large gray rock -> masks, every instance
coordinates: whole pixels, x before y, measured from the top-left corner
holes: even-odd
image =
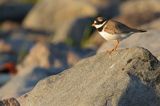
[[[114,52],[110,55],[106,53],[101,53],[89,58],[85,59],[81,61],[72,68],[68,70],[66,70],[62,73],[58,75],[49,77],[39,82],[34,89],[30,92],[22,96],[17,99],[22,106],[160,106],[160,87],[159,83],[160,71],[160,63],[150,52],[145,49],[141,48],[132,48],[130,49],[126,49]]]
[[[96,16],[99,12],[99,11],[106,16],[112,16],[116,14],[118,10],[119,0],[66,0],[41,0],[33,9],[28,15],[24,21],[23,24],[26,28],[27,27],[40,30],[45,30],[54,32],[53,36],[54,36],[52,41],[56,43],[58,42],[65,41],[63,40],[67,38],[67,36],[74,36],[74,37],[76,41],[74,42],[79,42],[82,38],[84,34],[84,33],[90,24],[91,23],[91,19],[90,17]],[[108,10],[112,11],[113,12],[108,12]],[[113,7],[114,5],[114,9]]]
[[[160,43],[159,45],[160,39],[160,35],[159,37],[160,30],[149,30],[145,33],[140,33],[134,34],[128,38],[124,40],[120,43],[120,48],[127,48],[140,46],[146,48],[150,51],[155,55],[158,55],[160,52]],[[109,41],[103,44],[102,45],[97,52],[98,53],[106,51],[108,49],[109,49],[113,48],[114,44],[113,45],[114,41]]]

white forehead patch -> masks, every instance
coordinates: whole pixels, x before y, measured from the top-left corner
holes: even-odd
[[[97,20],[99,21],[103,21],[103,17],[98,17]]]

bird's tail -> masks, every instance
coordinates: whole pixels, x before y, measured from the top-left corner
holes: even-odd
[[[146,30],[142,29],[134,29],[136,33],[137,32],[148,32]]]

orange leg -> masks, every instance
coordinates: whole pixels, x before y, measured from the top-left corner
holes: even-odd
[[[120,42],[118,41],[120,40],[116,40],[116,42],[117,42],[115,46],[114,51],[117,50],[118,47]]]
[[[113,51],[117,50],[117,49],[119,45],[119,40],[116,40],[116,42],[115,47],[111,50],[106,52],[109,52],[110,55]]]

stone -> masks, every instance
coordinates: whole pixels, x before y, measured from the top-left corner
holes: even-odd
[[[51,31],[53,31],[56,33],[60,33],[56,31],[61,29],[61,33],[63,32],[64,31],[69,30],[69,27],[74,20],[75,22],[75,18],[82,17],[90,16],[95,15],[96,12],[94,8],[88,3],[83,2],[79,1],[70,1],[72,0],[67,1],[63,0],[59,1],[49,0],[43,0],[39,2],[28,15],[24,21],[24,26],[27,27],[35,29]],[[43,10],[43,14],[42,16],[42,12]],[[65,33],[64,33],[62,34],[67,34]],[[65,16],[65,20],[64,18]],[[82,12],[79,12],[80,11]],[[68,15],[69,14],[71,15]]]
[[[125,3],[124,1],[120,7],[120,12],[118,17],[116,18],[120,21],[129,25],[130,26],[140,26],[155,20],[155,19],[160,18],[160,1],[158,0],[144,0],[146,1],[142,0],[127,0]]]
[[[18,98],[17,99],[20,105],[25,106],[36,106],[34,105],[41,106],[160,106],[160,86],[159,82],[160,72],[160,62],[147,50],[143,48],[131,48],[129,49],[125,49],[113,52],[112,54],[102,53],[96,55],[82,60],[75,65],[75,66],[70,69],[64,71],[58,75],[51,76],[40,81],[33,89],[33,90]]]
[[[30,67],[37,67],[37,66],[45,68],[49,68],[50,66],[49,60],[50,52],[49,48],[48,48],[47,44],[39,42],[33,46],[29,53],[25,58],[21,65],[21,66],[23,70],[25,66],[27,69],[28,65]],[[21,70],[20,68],[19,70]]]
[[[23,61],[20,62],[16,67],[18,71],[17,75],[10,77],[12,78],[8,77],[5,76],[0,78],[1,79],[0,84],[0,85],[4,84],[1,88],[0,91],[0,99],[4,98],[3,99],[11,97],[17,97],[31,90],[35,85],[38,81],[48,76],[57,74],[68,68],[72,66],[80,60],[80,59],[85,57],[87,55],[88,57],[90,53],[94,51],[86,49],[71,48],[64,44],[51,44],[39,42],[37,43],[36,43],[25,57]],[[5,85],[4,83],[7,81],[8,81]],[[8,79],[4,79],[4,77],[6,78]]]
[[[21,22],[30,10],[31,10],[32,6],[31,4],[16,3],[15,2],[11,0],[7,0],[7,1],[3,3],[2,1],[2,3],[0,6],[0,22],[6,21],[10,20],[11,21]]]
[[[40,30],[44,30],[53,32],[52,36],[52,42],[56,43],[63,42],[65,39],[70,38],[75,39],[72,41],[74,41],[78,44],[79,44],[84,35],[84,32],[89,30],[89,27],[93,19],[90,17],[93,17],[99,14],[110,17],[115,16],[113,15],[117,14],[119,2],[121,0],[77,0],[79,1],[75,0],[58,0],[60,1],[54,0],[40,0],[42,1],[38,2],[25,19],[23,23],[23,26],[29,28]],[[113,12],[108,12],[108,11],[112,11]]]
[[[146,29],[151,29],[149,30],[153,29],[160,30],[160,18],[157,19],[151,22],[144,25],[141,26]]]
[[[8,98],[10,99],[5,99],[1,101],[0,102],[0,106],[20,106],[20,105],[16,99],[14,98]]]
[[[0,3],[0,5],[3,5],[9,3],[15,3],[15,0],[1,0]]]
[[[30,71],[27,73],[28,72],[23,72],[26,73],[22,75],[21,73],[21,75],[19,74],[13,77],[11,77],[9,81],[4,85],[0,88],[0,99],[4,99],[12,97],[18,97],[26,93],[27,92],[28,92],[35,86],[38,81],[50,75],[51,75],[51,71],[43,68],[35,68],[31,70],[24,70],[25,71]],[[23,70],[19,70],[22,71],[23,71]]]
[[[0,96],[1,100],[2,98],[17,97],[31,90],[39,80],[50,75],[51,75],[52,71],[51,71],[47,68],[51,67],[49,65],[49,58],[50,52],[45,44],[41,43],[37,43],[35,46],[34,45],[30,51],[30,52],[22,62],[16,66],[18,71],[17,75],[11,77],[9,81],[3,86],[1,87],[0,92]]]
[[[7,43],[3,40],[0,40],[0,52],[11,52],[12,50],[11,45]]]

